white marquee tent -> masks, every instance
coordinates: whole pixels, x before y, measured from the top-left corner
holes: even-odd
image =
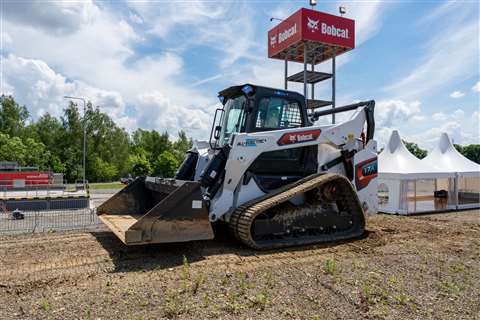
[[[409,214],[438,211],[451,210],[456,208],[455,199],[455,173],[440,169],[427,163],[422,161],[409,152],[402,141],[398,131],[393,131],[385,148],[378,156],[379,200],[379,211],[388,213]]]
[[[468,208],[480,208],[480,165],[469,160],[457,151],[446,133],[442,133],[437,147],[423,159],[420,161],[424,164],[442,171],[455,173],[456,177],[455,182],[455,191],[457,208],[461,209]]]

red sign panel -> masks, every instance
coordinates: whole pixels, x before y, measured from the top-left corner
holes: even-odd
[[[364,188],[369,184],[371,180],[377,177],[378,168],[377,161],[376,157],[364,161],[356,165],[355,172],[356,170],[355,177],[355,182],[357,190],[359,191]]]
[[[303,11],[299,10],[283,21],[278,25],[272,29],[268,33],[268,50],[269,58],[281,52],[286,49],[293,44],[298,42],[302,40],[301,34],[302,22],[302,12]]]
[[[287,48],[293,47],[304,41],[322,44],[328,46],[341,48],[336,53],[342,53],[355,47],[355,24],[354,20],[325,13],[313,10],[302,8],[268,32],[268,53],[270,58],[279,58],[278,54],[285,53]]]
[[[322,130],[318,129],[314,129],[316,130],[308,130],[299,132],[295,132],[287,133],[283,134],[277,142],[277,144],[281,146],[284,145],[299,143],[307,142],[316,140],[320,135]]]

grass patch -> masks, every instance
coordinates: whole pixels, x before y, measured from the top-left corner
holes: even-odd
[[[167,293],[165,300],[164,310],[166,318],[174,318],[181,314],[182,314],[188,311],[187,305],[186,304],[180,297],[177,292],[173,291]]]
[[[48,300],[45,298],[43,298],[40,302],[40,308],[45,311],[48,312],[52,309],[52,307]]]
[[[335,260],[333,259],[327,259],[325,262],[323,269],[326,274],[333,275],[337,273],[338,271],[337,265]]]
[[[404,293],[398,293],[400,294],[396,294],[392,297],[395,302],[401,305],[406,305],[414,299],[410,296]]]
[[[460,297],[465,288],[464,286],[458,283],[452,281],[444,280],[446,281],[441,281],[437,286],[439,293],[444,296],[452,298],[456,298]]]
[[[89,189],[92,190],[111,189],[121,189],[127,186],[119,182],[110,182],[108,183],[90,183],[89,185]]]
[[[251,300],[253,306],[259,308],[260,310],[264,310],[268,302],[268,293],[266,290],[262,290],[262,291],[256,294]]]
[[[240,301],[239,302],[240,298],[237,294],[229,294],[225,305],[225,311],[231,314],[236,315],[240,314],[240,313],[244,308],[244,307]]]

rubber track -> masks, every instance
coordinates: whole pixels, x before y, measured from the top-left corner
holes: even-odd
[[[351,187],[352,195],[351,199],[343,199],[346,201],[353,201],[360,209],[361,206],[355,191],[348,180],[342,175],[330,173],[319,173],[304,178],[296,182],[283,187],[273,192],[252,200],[236,208],[231,217],[229,223],[230,228],[235,237],[243,243],[251,248],[263,250],[315,243],[319,242],[334,241],[359,236],[363,233],[364,225],[363,221],[362,229],[360,234],[353,234],[348,237],[332,237],[328,240],[320,239],[317,241],[311,239],[290,244],[288,243],[273,243],[266,245],[260,245],[252,238],[251,231],[251,227],[254,220],[257,216],[266,210],[284,202],[297,195],[319,187],[324,184],[335,180],[342,179],[348,182]],[[365,221],[364,215],[362,220]]]

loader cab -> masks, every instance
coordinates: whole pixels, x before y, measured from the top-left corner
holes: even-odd
[[[278,130],[306,126],[310,125],[305,106],[305,100],[302,94],[294,92],[246,84],[241,86],[234,86],[219,92],[219,98],[223,105],[223,109],[217,109],[215,117],[218,123],[214,121],[212,129],[212,134],[216,141],[216,145],[220,147],[230,143],[232,134],[236,133],[247,132],[245,133]]]
[[[218,125],[213,124],[212,133],[215,129],[215,147],[228,149],[232,144],[232,136],[236,133],[247,133],[271,131],[291,128],[311,126],[307,113],[304,96],[295,92],[245,84],[245,85],[231,87],[220,92],[219,97],[223,104],[223,109],[218,109],[215,117],[218,121]],[[317,146],[308,146],[306,147],[294,147],[286,149],[266,152],[259,155],[247,170],[244,183],[248,183],[250,178],[255,179],[256,183],[264,192],[268,192],[284,185],[298,180],[317,171]]]

